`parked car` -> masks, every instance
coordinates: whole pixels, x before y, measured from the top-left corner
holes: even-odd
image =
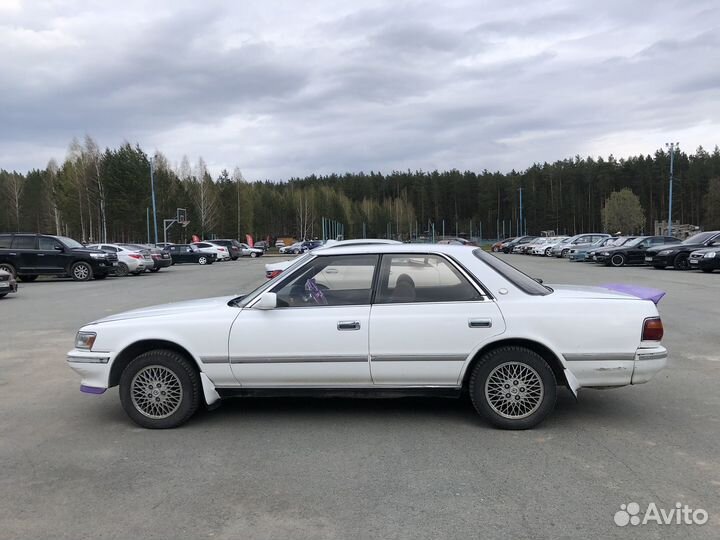
[[[265,252],[270,248],[270,244],[268,242],[264,241],[260,241],[254,242],[253,248],[261,249]]]
[[[568,260],[574,262],[580,262],[588,260],[592,260],[591,258],[596,250],[613,246],[617,239],[613,237],[605,237],[607,238],[602,238],[590,244],[585,244],[576,246],[570,249],[569,253],[567,255]]]
[[[553,248],[564,240],[568,239],[571,237],[563,236],[558,236],[554,237],[547,237],[542,239],[543,241],[536,244],[532,244],[532,248],[530,248],[525,252],[532,255],[539,256],[551,256],[551,252]]]
[[[339,241],[333,240],[329,240],[321,247],[316,249],[325,250],[335,247],[372,245],[383,244],[391,244],[395,245],[403,243],[398,241],[385,239],[352,239]],[[297,259],[265,264],[265,274],[267,279],[271,279],[280,274],[297,261]]]
[[[663,269],[668,266],[672,266],[678,270],[686,270],[690,268],[689,257],[692,251],[709,247],[716,247],[720,245],[720,231],[709,231],[699,233],[692,236],[680,243],[672,245],[665,245],[648,249],[645,255],[645,262],[657,269]]]
[[[558,258],[562,258],[567,257],[571,249],[585,245],[589,245],[602,238],[610,237],[610,234],[600,233],[584,233],[570,237],[566,242],[556,245],[551,251],[552,255]]]
[[[302,244],[304,243],[300,242],[297,242],[290,245],[281,247],[278,251],[282,254],[286,254],[290,253],[293,254],[297,254],[301,252]]]
[[[4,270],[0,269],[0,299],[8,295],[8,294],[17,292],[17,282],[13,274]]]
[[[512,253],[515,246],[524,244],[528,243],[538,237],[529,235],[527,236],[523,236],[517,237],[504,245],[502,249],[503,253]]]
[[[85,281],[93,279],[103,279],[113,272],[117,264],[117,255],[86,247],[74,240],[66,237],[31,233],[0,234],[0,268],[26,282],[35,281],[39,275],[68,276],[77,281]]]
[[[621,245],[612,246],[598,250],[594,258],[595,262],[608,266],[621,267],[626,265],[645,264],[644,258],[647,248],[668,244],[681,242],[677,238],[665,236],[641,236],[625,242]]]
[[[323,246],[324,245],[322,241],[318,240],[313,240],[309,241],[306,241],[302,243],[300,252],[306,252],[314,250]]]
[[[245,243],[241,243],[241,256],[248,256],[253,258],[261,256],[264,254],[264,250],[260,248],[252,247]]]
[[[720,245],[709,248],[692,251],[689,259],[690,269],[699,269],[707,273],[711,273],[716,269],[720,269]]]
[[[80,328],[67,364],[81,376],[81,391],[97,395],[118,384],[120,401],[128,416],[141,427],[170,428],[183,424],[201,407],[235,396],[292,394],[298,391],[326,393],[363,392],[372,395],[435,393],[457,396],[468,394],[477,412],[493,425],[506,429],[528,429],[540,423],[554,408],[558,386],[567,386],[575,395],[581,387],[617,387],[647,382],[667,364],[667,351],[661,344],[664,329],[656,306],[645,291],[626,293],[596,287],[546,286],[482,250],[450,245],[395,245],[350,246],[314,251],[290,272],[284,273],[248,294],[168,304],[105,317]],[[608,340],[608,321],[612,321],[612,339]]]
[[[216,256],[216,260],[220,262],[230,260],[230,254],[227,248],[223,246],[213,244],[212,242],[206,241],[200,242],[194,242],[193,244],[198,250],[207,254],[213,254]]]
[[[610,242],[606,246],[607,247],[616,247],[621,246],[630,241],[634,240],[637,236],[619,236],[615,237],[609,237]],[[597,261],[597,253],[603,249],[605,250],[605,245],[603,248],[591,248],[587,253],[586,258],[586,262],[593,263]]]
[[[282,248],[286,246],[285,241],[281,239],[278,239],[275,243],[275,247],[278,248]]]
[[[511,237],[504,239],[495,243],[491,245],[491,251],[495,252],[499,252],[503,250],[504,246],[511,241],[515,239],[515,237]]]
[[[104,251],[108,253],[115,253],[118,258],[118,264],[115,270],[114,274],[119,277],[124,277],[131,273],[134,275],[139,275],[145,272],[146,266],[145,262],[149,255],[144,255],[140,249],[132,249],[128,247],[117,244],[95,244],[86,246]]]
[[[152,245],[132,244],[123,244],[118,245],[137,250],[145,256],[145,261],[146,271],[156,273],[162,269],[172,265],[172,261],[170,253],[167,249],[156,247]]]
[[[543,243],[545,238],[540,237],[536,237],[526,243],[520,243],[513,246],[511,253],[520,254],[526,254],[534,247]]]
[[[472,246],[476,246],[477,244],[470,240],[459,237],[453,238],[448,238],[438,241],[439,244],[458,245]]]
[[[160,242],[161,243],[157,243],[156,246],[162,249],[166,249],[169,246],[174,245],[174,243],[170,243]]]
[[[216,257],[215,253],[209,253],[204,251],[200,251],[197,247],[191,244],[177,244],[168,246],[171,256],[173,265],[177,264],[196,263],[202,265],[211,264],[216,261]]]
[[[216,239],[211,241],[213,244],[222,246],[227,248],[230,255],[230,259],[234,261],[238,259],[241,255],[242,248],[242,244],[238,241],[234,239]]]

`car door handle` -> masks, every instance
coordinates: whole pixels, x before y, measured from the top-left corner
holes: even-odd
[[[328,268],[327,270],[326,268],[326,273],[331,274],[337,274],[338,272],[338,270],[333,268]]]
[[[488,319],[468,319],[468,326],[471,328],[492,328],[492,319],[486,318]]]
[[[38,255],[39,257],[43,257],[46,255],[43,253],[39,253]]]
[[[337,329],[340,331],[344,331],[359,330],[361,326],[359,321],[339,321],[337,324]]]

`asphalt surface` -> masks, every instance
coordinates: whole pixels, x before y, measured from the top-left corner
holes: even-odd
[[[269,539],[378,538],[720,538],[720,275],[635,268],[620,270],[552,259],[506,256],[512,263],[549,283],[599,284],[621,281],[657,287],[669,292],[660,305],[671,355],[669,368],[648,384],[607,391],[581,390],[578,402],[566,390],[560,394],[556,410],[538,429],[522,432],[497,431],[482,422],[467,401],[435,399],[364,400],[339,399],[246,399],[227,402],[215,411],[202,413],[178,430],[154,431],[138,428],[122,413],[116,388],[98,397],[79,393],[79,378],[66,366],[65,357],[78,326],[107,314],[158,303],[244,291],[263,281],[264,259],[200,266],[176,266],[156,274],[84,283],[53,279],[22,285],[18,294],[0,300],[0,539],[169,538]],[[645,525],[618,527],[612,518],[622,505],[632,502],[670,510],[678,502],[706,510],[710,517],[706,525]]]

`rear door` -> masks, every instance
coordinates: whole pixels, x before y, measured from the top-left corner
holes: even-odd
[[[505,325],[501,313],[494,301],[488,298],[451,260],[436,254],[383,254],[381,268],[370,318],[370,363],[373,382],[378,385],[405,386],[457,386],[464,363],[483,342],[504,331]]]
[[[39,265],[37,245],[37,235],[16,234],[13,238],[11,249],[11,255],[15,254],[14,256],[17,263],[17,269],[18,273],[36,273]]]

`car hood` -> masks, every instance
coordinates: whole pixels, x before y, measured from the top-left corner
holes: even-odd
[[[652,253],[657,253],[661,251],[668,250],[681,249],[692,248],[694,247],[699,248],[706,247],[702,244],[685,244],[678,243],[674,244],[666,244],[649,248],[648,247],[647,252]]]
[[[101,324],[120,320],[137,319],[152,317],[177,315],[187,313],[197,313],[202,311],[211,310],[227,305],[230,300],[238,297],[238,295],[184,301],[153,306],[124,312],[106,317],[93,322],[92,324]]]

